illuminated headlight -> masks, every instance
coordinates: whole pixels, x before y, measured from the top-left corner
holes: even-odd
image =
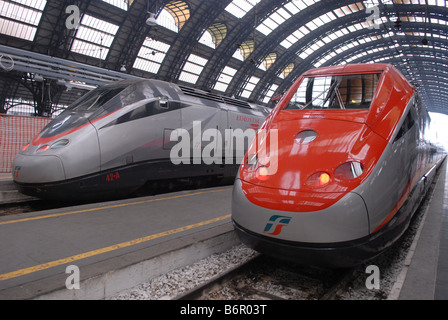
[[[270,173],[268,167],[263,166],[259,168],[258,169],[256,173],[256,178],[261,181],[267,181],[269,178],[270,177]]]
[[[362,163],[354,161],[350,161],[345,163],[341,165],[335,170],[334,175],[335,178],[341,180],[349,180],[354,179],[360,176],[361,176],[364,171],[364,167]]]
[[[39,147],[36,152],[39,153],[41,153],[46,151],[51,148],[50,147],[49,145],[43,145]]]
[[[60,140],[56,142],[51,145],[51,149],[59,149],[66,146],[69,142],[69,140],[67,139],[64,139]]]
[[[59,149],[65,147],[69,142],[69,140],[67,139],[62,139],[50,145],[46,144],[39,147],[36,152],[39,153],[45,152],[46,151],[50,149]]]
[[[21,151],[25,151],[29,148],[30,144],[31,143],[26,144],[21,150]]]
[[[326,172],[317,172],[309,177],[307,180],[307,184],[314,187],[318,187],[326,185],[330,182],[331,178],[329,174]]]

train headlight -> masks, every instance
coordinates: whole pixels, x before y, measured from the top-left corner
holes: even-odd
[[[66,146],[69,142],[69,140],[67,139],[64,139],[60,140],[56,142],[51,145],[51,149],[59,149]]]
[[[259,167],[256,173],[256,176],[258,180],[263,181],[267,181],[269,179],[270,175],[268,167],[262,166],[263,167]]]
[[[364,171],[364,167],[362,163],[354,161],[350,161],[343,164],[338,167],[334,172],[334,176],[336,179],[343,180],[349,180],[354,179],[360,176]]]
[[[36,152],[39,153],[41,153],[46,151],[51,148],[50,147],[49,145],[43,145],[39,147]]]
[[[30,143],[26,144],[21,150],[22,151],[26,151],[30,145]]]
[[[331,179],[330,175],[326,172],[317,172],[309,177],[307,180],[307,184],[314,187],[318,187],[323,186],[329,183]]]

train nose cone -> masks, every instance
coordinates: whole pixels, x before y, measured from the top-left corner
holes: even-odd
[[[44,183],[55,182],[65,180],[65,175],[62,162],[59,157],[51,155],[45,156],[37,156],[18,154],[14,159],[12,168],[13,170],[13,178],[16,183],[28,184],[39,183]]]
[[[246,229],[252,232],[280,240],[301,242],[306,243],[327,243],[351,241],[369,235],[369,222],[367,209],[361,196],[355,193],[348,193],[339,198],[337,202],[331,206],[319,210],[306,212],[286,211],[286,208],[280,205],[270,208],[258,205],[250,201],[248,194],[245,190],[245,183],[237,178],[234,185],[232,200],[232,217],[235,222]],[[269,225],[276,224],[271,221],[279,217],[288,218],[287,225],[277,233],[273,233],[269,230]],[[264,190],[265,197],[268,198],[270,193],[275,190]],[[257,187],[263,189],[263,187]]]

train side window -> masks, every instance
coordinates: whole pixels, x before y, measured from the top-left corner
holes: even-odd
[[[412,114],[411,110],[410,109],[398,133],[394,140],[394,143],[403,137],[412,127],[415,123],[415,120]]]
[[[144,118],[149,116],[153,113],[151,111],[153,107],[150,106],[155,104],[153,103],[149,104],[143,105],[127,113],[120,117],[115,121],[114,120],[113,124],[120,124]]]

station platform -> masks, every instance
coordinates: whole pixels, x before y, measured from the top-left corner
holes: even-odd
[[[444,300],[448,299],[448,183],[447,160],[445,161],[440,169],[440,173],[426,211],[406,260],[405,264],[389,297],[390,300]]]
[[[90,204],[66,208],[0,217],[0,300],[25,299],[104,299],[172,270],[195,262],[212,254],[226,251],[239,243],[234,233],[230,220],[230,213],[232,186],[193,190],[110,202]],[[69,289],[79,276],[80,290]],[[73,265],[76,269],[66,268]]]
[[[0,204],[8,204],[29,201],[36,199],[29,196],[24,195],[17,191],[12,179],[11,173],[0,173]]]
[[[234,232],[230,220],[232,186],[192,190],[124,200],[91,204],[65,208],[0,217],[0,300],[23,299],[104,299],[177,268],[191,264],[212,254],[222,252],[240,243]],[[448,300],[448,183],[447,160],[442,166],[428,205],[405,263],[389,296],[388,300]],[[69,290],[65,282],[71,277],[68,266],[79,267],[80,290]]]

